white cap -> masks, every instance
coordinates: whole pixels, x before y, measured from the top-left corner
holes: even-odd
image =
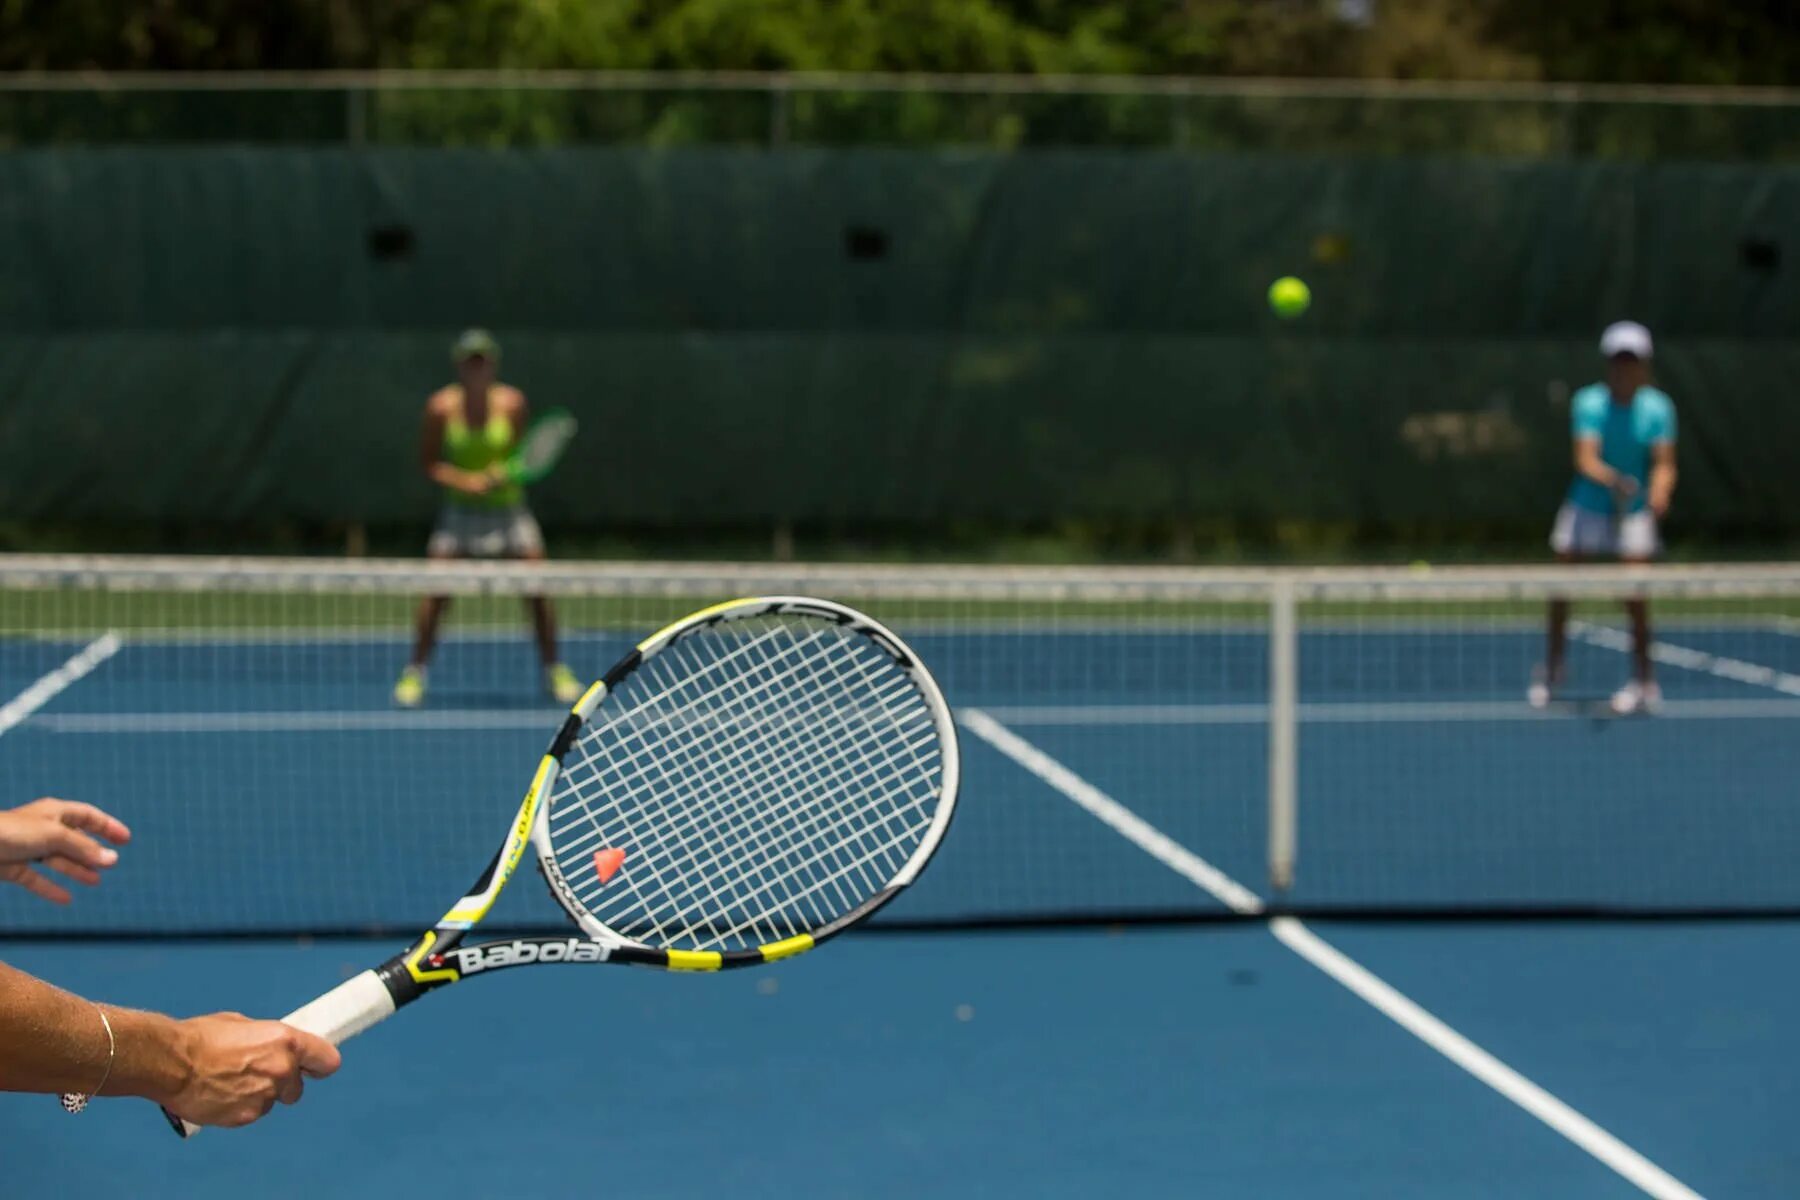
[[[1653,357],[1653,341],[1650,331],[1642,324],[1631,321],[1620,321],[1610,325],[1603,331],[1600,341],[1600,350],[1603,357],[1610,358],[1622,354],[1628,354],[1645,361]]]

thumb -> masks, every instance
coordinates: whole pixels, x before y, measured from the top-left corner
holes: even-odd
[[[314,1034],[289,1026],[293,1031],[293,1043],[302,1073],[314,1078],[328,1077],[336,1072],[341,1065],[341,1055],[337,1048],[325,1039]]]

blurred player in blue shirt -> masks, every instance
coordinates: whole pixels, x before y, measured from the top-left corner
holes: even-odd
[[[1676,413],[1669,395],[1650,385],[1652,335],[1643,325],[1629,321],[1612,324],[1602,334],[1600,349],[1607,362],[1605,380],[1576,391],[1571,403],[1575,477],[1555,521],[1549,544],[1562,562],[1612,556],[1626,562],[1648,562],[1660,552],[1658,522],[1667,511],[1676,482]],[[1662,700],[1649,657],[1650,633],[1646,600],[1625,601],[1632,628],[1633,677],[1611,698],[1612,710],[1621,714],[1654,711]],[[1551,601],[1546,661],[1535,673],[1527,696],[1534,707],[1546,707],[1563,678],[1568,600]]]

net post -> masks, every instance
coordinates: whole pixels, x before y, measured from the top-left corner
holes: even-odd
[[[1277,576],[1271,583],[1269,636],[1268,835],[1268,868],[1273,889],[1285,892],[1293,883],[1297,836],[1297,735],[1298,665],[1296,588],[1293,580]]]

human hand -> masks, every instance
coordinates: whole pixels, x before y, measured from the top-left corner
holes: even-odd
[[[0,814],[0,881],[15,883],[41,898],[59,904],[71,903],[70,891],[35,869],[37,863],[86,886],[99,884],[99,872],[118,862],[118,852],[100,844],[96,837],[119,846],[130,841],[130,831],[124,824],[95,806],[46,797]]]
[[[467,495],[476,496],[484,495],[495,486],[496,480],[488,471],[464,471],[453,485],[455,489]]]
[[[342,1065],[339,1051],[323,1038],[273,1020],[253,1020],[237,1013],[219,1013],[178,1022],[176,1035],[190,1068],[184,1081],[171,1096],[150,1096],[171,1113],[193,1124],[232,1127],[247,1125],[266,1115],[277,1101],[291,1105],[301,1100],[305,1079],[331,1076]]]

